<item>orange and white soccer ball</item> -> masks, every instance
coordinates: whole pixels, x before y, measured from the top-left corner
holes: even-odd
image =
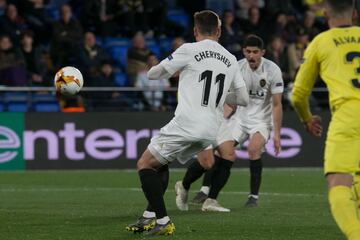
[[[56,90],[62,94],[67,95],[73,95],[79,92],[83,86],[83,77],[80,71],[76,68],[71,66],[67,66],[60,69],[56,74],[54,78],[54,83]]]

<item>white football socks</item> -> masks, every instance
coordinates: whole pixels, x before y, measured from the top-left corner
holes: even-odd
[[[169,222],[170,220],[171,219],[167,216],[164,217],[160,219],[158,219],[155,221],[159,224],[163,225]]]
[[[143,214],[143,217],[148,218],[155,218],[156,217],[155,212],[146,211],[146,209]]]
[[[209,193],[210,187],[208,186],[202,186],[200,190],[202,192],[206,194],[207,196]]]

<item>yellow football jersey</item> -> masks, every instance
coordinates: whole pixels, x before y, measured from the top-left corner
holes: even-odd
[[[343,102],[352,99],[356,99],[360,100],[360,27],[354,26],[345,26],[331,29],[322,33],[315,37],[306,50],[304,54],[303,62],[296,77],[292,95],[292,101],[302,121],[306,121],[310,119],[310,115],[308,104],[303,101],[303,98],[309,96],[316,79],[319,74],[328,87],[330,106],[332,110],[336,110]]]

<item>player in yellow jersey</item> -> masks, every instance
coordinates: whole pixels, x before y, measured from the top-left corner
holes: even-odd
[[[360,27],[351,25],[354,12],[352,0],[325,0],[325,15],[328,19],[330,30],[324,32],[315,37],[306,50],[304,56],[304,61],[299,70],[295,82],[291,101],[309,133],[315,136],[321,136],[322,131],[321,120],[318,116],[313,116],[309,110],[308,98],[318,73],[328,87],[332,117],[327,134],[324,169],[329,191],[329,201],[333,217],[344,234],[351,240],[360,239],[360,221],[357,214],[356,196],[351,191],[353,180],[357,178],[360,173]]]

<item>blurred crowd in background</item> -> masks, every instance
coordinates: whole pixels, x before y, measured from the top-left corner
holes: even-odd
[[[286,87],[290,87],[299,68],[304,51],[309,43],[318,33],[327,29],[326,19],[323,14],[323,0],[317,0],[178,0],[34,0],[0,0],[0,85],[11,86],[53,86],[53,75],[62,67],[70,65],[79,68],[84,76],[86,87],[149,87],[157,91],[129,92],[84,92],[81,99],[77,96],[74,102],[96,110],[110,107],[131,110],[147,110],[158,111],[173,110],[176,105],[176,92],[163,91],[171,87],[177,87],[178,77],[156,81],[148,81],[146,72],[173,51],[184,43],[194,41],[192,33],[193,13],[205,9],[210,9],[218,13],[222,20],[222,35],[219,42],[239,59],[243,57],[241,48],[244,38],[249,34],[256,34],[263,38],[266,44],[266,57],[278,64],[282,71]],[[314,94],[314,103],[321,108],[326,101],[326,93]],[[354,23],[358,24],[358,18],[354,17]],[[319,80],[317,86],[325,86]],[[286,108],[286,97],[285,93],[284,102]]]

